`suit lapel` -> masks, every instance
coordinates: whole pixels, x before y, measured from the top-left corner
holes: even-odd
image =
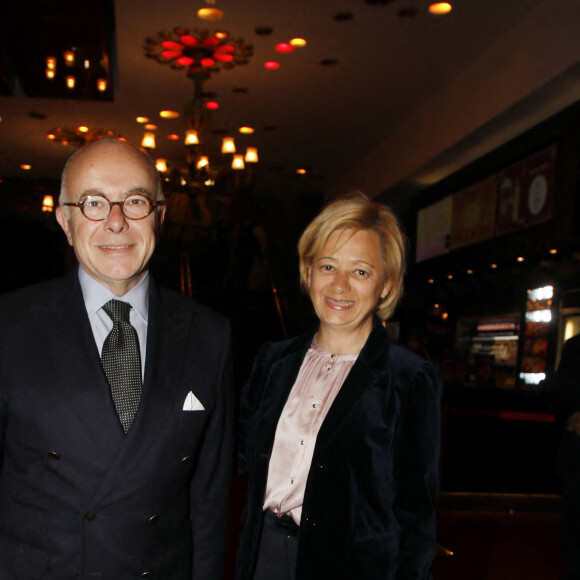
[[[54,368],[57,379],[55,388],[61,390],[63,400],[75,415],[83,429],[78,434],[87,433],[90,438],[90,446],[109,461],[112,459],[124,437],[110,396],[109,387],[101,367],[98,351],[86,311],[76,269],[63,282],[62,292],[54,300],[50,296],[43,302],[32,305],[32,309],[37,321],[39,330],[44,333],[43,342],[50,360],[48,364]]]
[[[174,411],[176,407],[175,398],[182,395],[181,390],[174,387],[179,381],[183,366],[182,362],[186,347],[191,343],[190,334],[193,321],[193,313],[189,310],[172,309],[167,300],[162,300],[156,287],[151,279],[145,375],[140,405],[133,423],[126,436],[125,441],[96,493],[95,502],[106,495],[113,481],[117,485],[119,480],[132,472],[133,468],[141,463],[145,454],[155,445],[165,424],[170,420],[177,421]]]

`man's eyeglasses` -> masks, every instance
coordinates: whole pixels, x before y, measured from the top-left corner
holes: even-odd
[[[93,221],[103,221],[108,217],[114,205],[119,205],[121,211],[126,218],[134,220],[138,220],[143,219],[150,215],[156,207],[164,205],[164,201],[155,201],[148,197],[142,194],[130,194],[120,201],[110,201],[104,195],[98,194],[94,194],[85,196],[81,201],[75,202],[67,202],[62,205],[66,206],[79,207],[86,218]]]

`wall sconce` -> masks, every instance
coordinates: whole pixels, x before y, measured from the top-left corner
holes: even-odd
[[[74,76],[67,76],[66,79],[66,84],[67,88],[71,89],[75,89],[76,79]]]
[[[157,158],[159,159],[156,159],[156,168],[158,172],[163,173],[167,172],[167,166],[166,159],[161,158]]]

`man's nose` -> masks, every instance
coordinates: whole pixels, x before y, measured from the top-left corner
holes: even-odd
[[[128,226],[127,218],[123,214],[120,204],[112,204],[110,212],[108,216],[105,221],[105,228],[115,232],[120,232],[127,228]]]

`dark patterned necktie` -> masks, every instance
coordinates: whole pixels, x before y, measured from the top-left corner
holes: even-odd
[[[138,408],[141,395],[141,370],[140,353],[137,334],[129,320],[129,313],[132,307],[129,303],[113,299],[104,305],[103,309],[113,321],[113,328],[105,340],[101,355],[102,366],[111,389],[112,398],[124,432],[127,434]]]

